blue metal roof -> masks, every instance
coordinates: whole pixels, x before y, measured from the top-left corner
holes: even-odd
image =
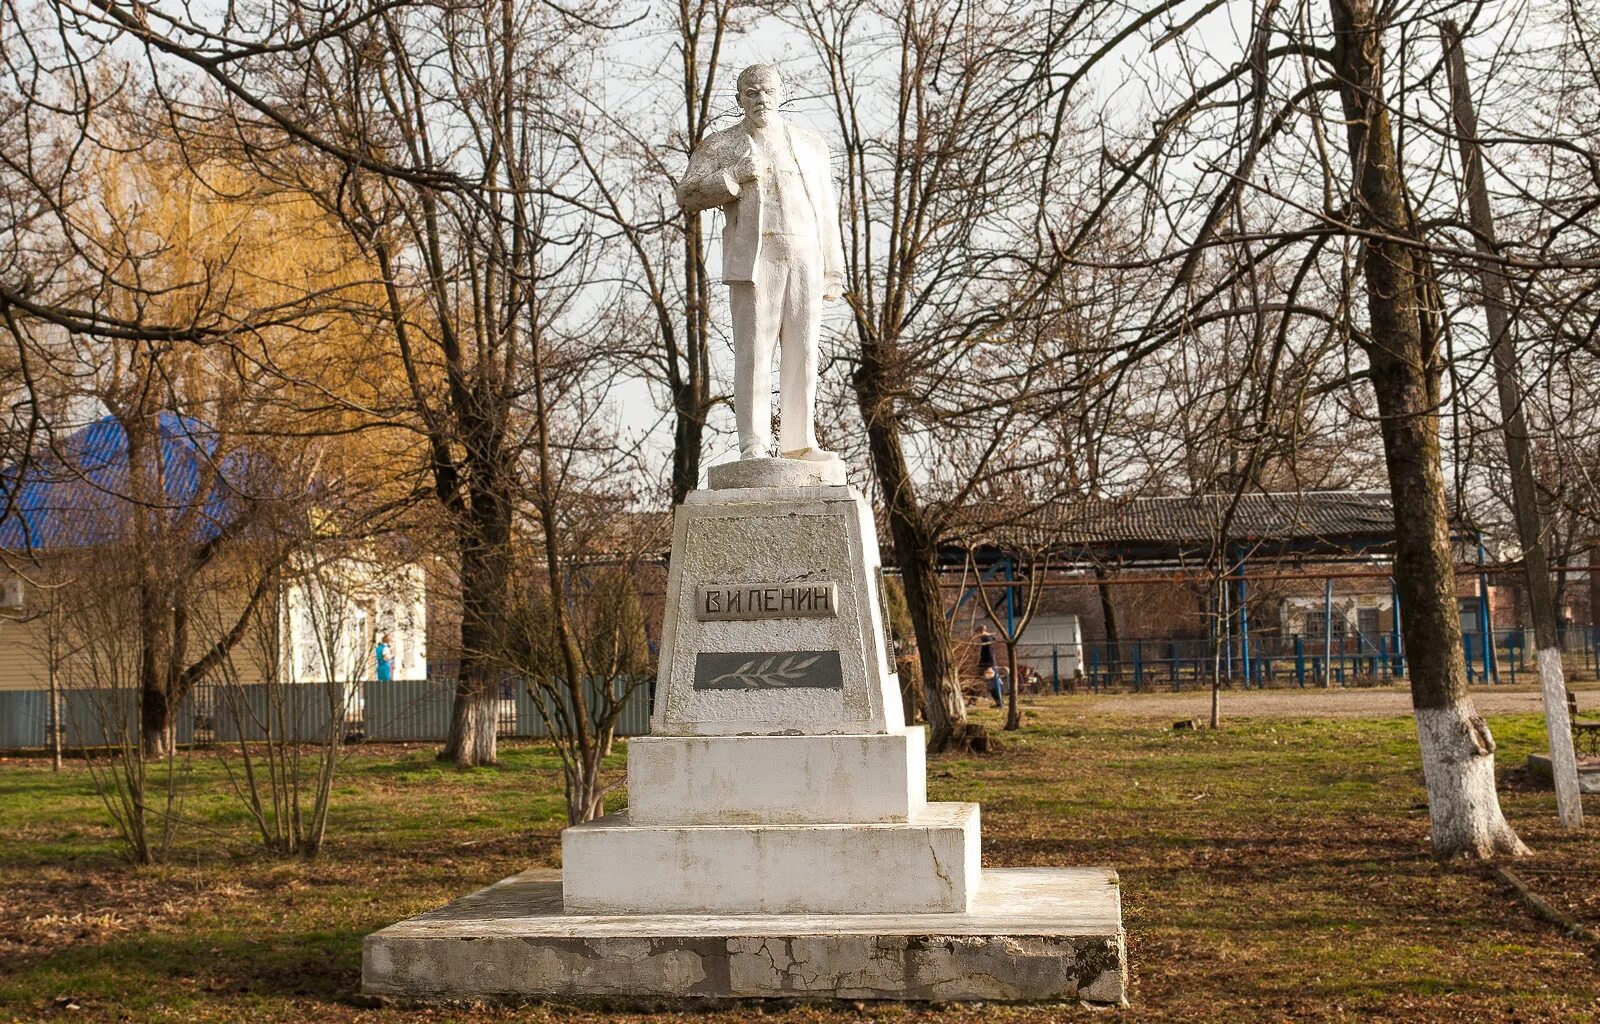
[[[130,497],[127,435],[119,421],[109,415],[48,446],[33,459],[0,472],[0,546],[9,550],[90,547],[124,541],[133,506]],[[236,452],[216,461],[221,436],[206,423],[168,411],[158,414],[160,460],[157,464],[165,499],[162,510],[172,528],[184,528],[194,540],[211,539],[241,510],[238,500],[249,460]]]

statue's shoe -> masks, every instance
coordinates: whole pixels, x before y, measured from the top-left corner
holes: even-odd
[[[839,460],[839,456],[835,453],[819,447],[809,447],[782,452],[782,458],[808,462],[830,462]]]
[[[770,458],[769,450],[766,445],[751,445],[742,449],[740,453],[740,461],[747,460],[765,459]]]

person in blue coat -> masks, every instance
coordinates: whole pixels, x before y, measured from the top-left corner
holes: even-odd
[[[376,679],[381,682],[393,681],[393,658],[392,635],[384,632],[375,648],[376,674]]]

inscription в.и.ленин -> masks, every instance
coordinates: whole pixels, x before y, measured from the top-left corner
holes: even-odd
[[[833,582],[791,584],[697,584],[695,591],[695,617],[701,621],[803,617],[831,617],[837,614],[837,585]]]

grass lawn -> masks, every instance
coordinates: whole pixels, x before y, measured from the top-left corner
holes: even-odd
[[[1065,1018],[1142,1021],[1600,1021],[1600,975],[1592,949],[1532,916],[1499,882],[1475,867],[1438,865],[1428,856],[1426,812],[1412,724],[1405,718],[1251,718],[1249,694],[1228,694],[1230,720],[1224,732],[1171,732],[1157,716],[1102,711],[1094,697],[1058,697],[1033,702],[1025,727],[989,758],[931,760],[931,796],[982,802],[986,865],[1108,864],[1121,870],[1133,979],[1129,1010],[1010,1006],[740,1005],[703,1015],[715,1021],[1053,1021]],[[327,849],[312,863],[273,859],[253,850],[248,825],[210,753],[195,752],[185,828],[167,864],[141,870],[125,865],[82,765],[54,774],[39,760],[0,763],[0,1021],[558,1021],[674,1019],[685,1012],[608,1014],[591,1007],[401,1009],[364,1007],[356,998],[362,935],[534,864],[557,866],[562,813],[557,765],[547,747],[505,746],[503,767],[462,772],[435,764],[432,748],[358,748],[342,766]],[[1563,835],[1555,824],[1553,795],[1532,785],[1521,768],[1530,750],[1543,747],[1537,716],[1494,716],[1503,806],[1536,855],[1515,867],[1542,896],[1600,929],[1600,798],[1586,797],[1591,823],[1584,835]]]

